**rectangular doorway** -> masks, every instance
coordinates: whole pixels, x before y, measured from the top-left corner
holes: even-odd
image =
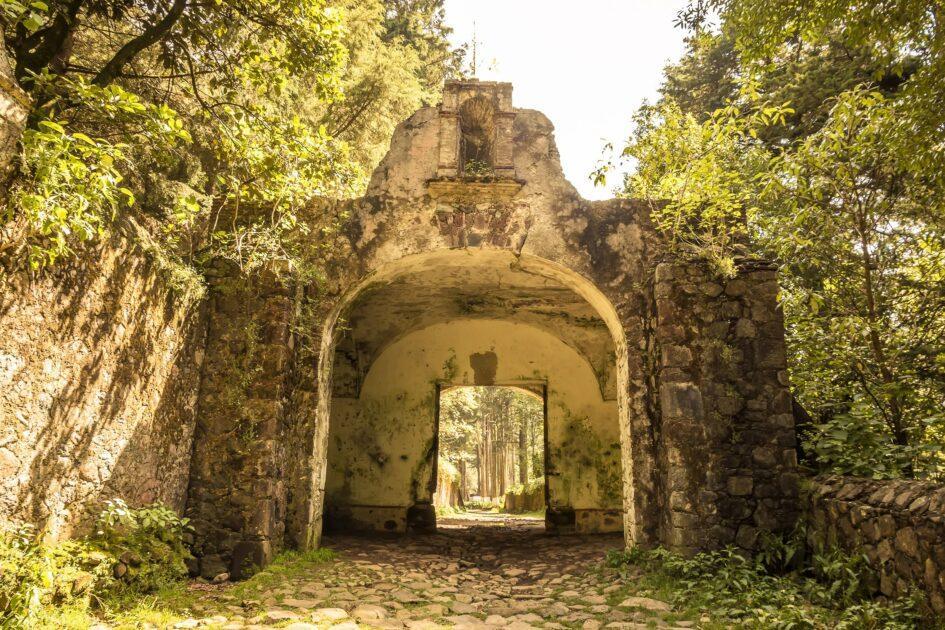
[[[435,506],[438,527],[506,526],[544,528],[547,499],[547,441],[546,437],[547,387],[544,383],[524,383],[511,385],[473,386],[437,385],[437,441]]]

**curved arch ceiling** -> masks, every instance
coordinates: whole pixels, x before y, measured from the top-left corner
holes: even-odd
[[[586,359],[594,371],[605,399],[615,399],[615,346],[610,330],[595,308],[581,296],[558,281],[519,265],[516,258],[474,254],[444,257],[433,264],[413,267],[388,280],[374,282],[363,289],[346,310],[344,321],[345,332],[338,340],[336,370],[348,363],[362,379],[375,359],[392,343],[413,331],[439,323],[462,319],[488,319],[520,322],[546,331],[573,348]]]

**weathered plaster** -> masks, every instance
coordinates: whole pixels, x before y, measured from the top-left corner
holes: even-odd
[[[326,494],[330,506],[397,506],[403,508],[432,500],[427,485],[434,469],[433,454],[428,447],[435,434],[436,386],[486,384],[546,383],[548,400],[547,428],[551,459],[545,465],[554,472],[548,479],[550,505],[555,508],[622,510],[620,443],[616,401],[603,399],[590,363],[558,337],[531,325],[501,320],[460,318],[428,326],[397,339],[373,362],[357,398],[334,397],[332,404]],[[490,370],[476,369],[483,357],[489,357]]]

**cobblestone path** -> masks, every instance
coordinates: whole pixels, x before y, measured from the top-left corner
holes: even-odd
[[[607,551],[623,547],[621,536],[545,536],[540,520],[479,513],[438,520],[439,533],[430,536],[375,538],[344,536],[327,537],[323,543],[338,554],[335,560],[313,565],[311,570],[267,577],[266,588],[250,598],[240,597],[237,589],[224,587],[207,593],[207,601],[218,613],[210,617],[186,619],[176,627],[220,627],[229,629],[280,626],[300,630],[319,628],[346,630],[365,627],[427,629],[446,627],[465,628],[603,628],[694,627],[695,622],[677,617],[668,604],[651,598],[633,596],[632,584],[616,580],[616,574],[602,564]]]

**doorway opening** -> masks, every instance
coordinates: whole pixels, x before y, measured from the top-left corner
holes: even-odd
[[[513,526],[520,528],[543,528],[547,503],[546,467],[548,446],[546,436],[547,414],[547,386],[543,383],[478,386],[437,386],[437,478],[434,498],[438,527],[447,528]]]

